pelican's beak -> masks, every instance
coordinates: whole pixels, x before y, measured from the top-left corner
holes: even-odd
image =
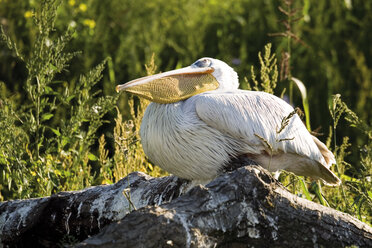
[[[219,85],[218,82],[212,74],[214,69],[210,67],[205,67],[201,68],[188,66],[188,67],[170,71],[133,80],[124,84],[116,86],[116,91],[118,92],[122,90],[132,93],[145,98],[151,101],[159,103],[172,103],[184,100],[194,95],[207,91],[217,89]]]

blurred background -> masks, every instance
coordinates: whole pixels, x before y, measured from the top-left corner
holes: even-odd
[[[144,64],[149,61],[154,52],[159,72],[188,65],[201,57],[207,56],[220,59],[231,65],[239,74],[241,81],[250,75],[250,66],[259,64],[257,56],[267,42],[271,42],[279,60],[287,48],[287,39],[280,36],[268,36],[275,33],[285,32],[286,28],[280,21],[288,18],[277,7],[287,8],[285,1],[275,0],[256,1],[252,0],[221,1],[215,0],[114,0],[108,1],[86,0],[65,0],[59,9],[56,24],[57,32],[61,33],[69,26],[77,30],[67,49],[73,51],[82,51],[73,60],[65,73],[71,80],[108,57],[112,57],[113,78],[106,72],[101,84],[104,94],[113,95],[115,85],[145,75]],[[332,94],[339,93],[348,106],[366,121],[371,121],[372,95],[371,83],[372,45],[372,2],[359,0],[315,1],[293,1],[292,10],[298,10],[294,18],[303,17],[292,25],[292,32],[303,41],[304,45],[292,38],[291,55],[291,75],[300,79],[306,86],[310,103],[311,123],[313,128],[322,127],[322,132],[327,132],[330,121],[328,106]],[[1,0],[0,21],[6,32],[17,44],[24,55],[29,53],[37,31],[32,18],[32,12],[38,1],[34,0],[19,1]],[[1,95],[11,95],[21,101],[25,94],[23,87],[27,72],[21,62],[17,60],[7,48],[1,47],[0,79],[3,83]],[[294,91],[294,106],[300,106],[299,92]]]
[[[164,71],[189,65],[199,58],[206,56],[224,60],[238,72],[242,88],[247,88],[251,75],[251,66],[260,67],[257,55],[267,43],[272,43],[272,51],[276,53],[280,75],[275,94],[280,95],[286,87],[284,95],[288,99],[290,85],[285,75],[289,73],[303,82],[307,90],[309,104],[311,128],[324,135],[318,138],[325,142],[333,122],[328,109],[334,94],[341,94],[341,99],[366,123],[372,123],[372,1],[356,0],[315,1],[307,0],[237,0],[231,1],[209,0],[114,0],[107,1],[88,0],[64,0],[58,9],[55,30],[51,35],[57,37],[69,28],[75,30],[73,37],[64,51],[82,51],[70,61],[69,66],[56,75],[56,80],[65,80],[71,88],[79,79],[81,73],[85,73],[105,59],[109,58],[101,80],[94,87],[102,90],[98,95],[109,96],[116,96],[115,85],[146,75],[146,69],[144,65],[150,63],[153,53],[157,72]],[[34,9],[40,5],[38,0],[0,0],[0,22],[5,32],[17,45],[18,49],[26,57],[31,57],[32,47],[39,31],[33,17]],[[9,99],[17,106],[31,104],[24,85],[28,75],[26,64],[4,45],[0,45],[0,98]],[[352,146],[348,148],[349,155],[346,159],[348,163],[358,166],[362,145],[367,143],[367,137],[344,121],[340,121],[337,130],[337,143],[341,145],[343,136],[349,136]],[[112,113],[104,115],[108,122],[96,132],[105,134],[108,138],[112,137],[112,124],[116,112],[113,107]],[[124,95],[117,101],[124,119],[132,118],[128,108],[128,96]],[[301,94],[295,85],[292,92],[293,106],[303,108]],[[60,113],[59,118],[67,118],[68,114]],[[51,119],[53,123],[61,119]]]

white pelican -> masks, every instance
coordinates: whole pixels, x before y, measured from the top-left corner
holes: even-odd
[[[330,185],[340,185],[340,180],[329,168],[335,161],[334,156],[323,143],[309,133],[297,114],[293,115],[289,120],[289,124],[278,134],[277,130],[281,127],[282,120],[295,110],[282,99],[264,92],[242,90],[238,89],[239,83],[237,73],[225,63],[219,60],[210,58],[201,58],[188,67],[137,79],[115,87],[118,92],[122,90],[141,96],[152,101],[146,110],[141,125],[140,134],[143,148],[150,161],[178,177],[201,182],[207,182],[219,175],[232,158],[239,156],[246,156],[270,171],[286,170],[302,176],[308,176],[314,179],[319,179]]]

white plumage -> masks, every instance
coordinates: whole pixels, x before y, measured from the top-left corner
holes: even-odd
[[[233,157],[244,155],[255,161],[270,171],[285,170],[317,179],[321,179],[330,184],[337,185],[341,182],[329,169],[330,165],[335,162],[333,154],[316,138],[309,133],[297,114],[290,118],[288,125],[278,134],[277,130],[281,127],[282,120],[292,112],[293,108],[283,100],[273,95],[263,92],[239,90],[238,76],[234,70],[222,61],[209,58],[202,58],[189,67],[182,69],[182,73],[190,69],[190,75],[194,68],[212,68],[212,74],[219,84],[217,89],[201,93],[184,100],[166,104],[153,102],[147,107],[141,126],[141,139],[144,151],[151,161],[169,172],[182,178],[193,180],[207,181],[216,177]],[[118,86],[118,90],[130,88],[131,82],[124,85]],[[142,80],[137,78],[136,85]],[[161,78],[161,74],[157,74],[156,78]],[[146,82],[150,81],[147,76]],[[174,74],[178,75],[176,69]],[[169,77],[169,73],[165,76]],[[270,144],[271,148],[266,144]]]

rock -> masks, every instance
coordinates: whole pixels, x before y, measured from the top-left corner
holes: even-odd
[[[0,240],[4,247],[50,247],[80,242],[75,247],[285,247],[341,247],[353,245],[361,247],[372,247],[372,228],[349,215],[300,198],[290,193],[265,170],[261,167],[252,165],[237,169],[222,175],[205,186],[198,185],[180,196],[189,183],[174,176],[159,178],[153,178],[141,173],[132,173],[114,185],[98,186],[75,192],[64,192],[45,198],[11,201],[0,203]]]
[[[148,206],[127,215],[123,220],[109,225],[98,234],[77,245],[76,247],[218,247],[342,247],[353,245],[360,247],[372,247],[372,228],[347,214],[320,205],[298,197],[290,193],[268,173],[260,167],[254,166],[248,166],[219,177],[207,185],[195,187],[187,193],[168,203],[158,206]]]
[[[9,201],[0,203],[0,243],[6,246],[29,247],[38,247],[36,246],[48,247],[55,246],[57,242],[79,241],[99,232],[101,228],[110,223],[120,220],[131,211],[133,210],[133,205],[137,208],[156,204],[160,205],[164,202],[169,201],[179,196],[182,185],[186,186],[188,182],[173,176],[158,178],[153,178],[143,173],[135,172],[115,184],[97,186],[74,192],[62,192],[50,197],[22,200]],[[130,190],[127,194],[130,198],[129,200],[122,192]]]

